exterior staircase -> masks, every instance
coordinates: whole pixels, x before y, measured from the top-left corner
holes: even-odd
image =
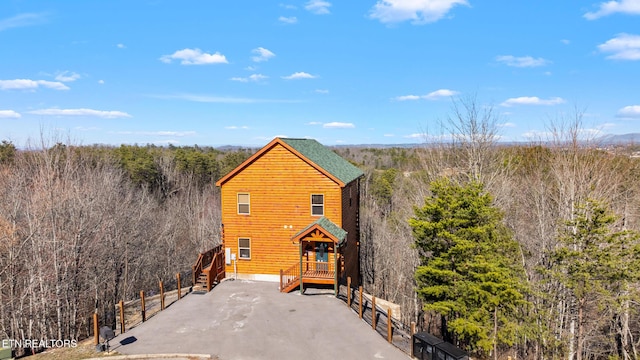
[[[192,268],[193,286],[192,291],[197,292],[208,292],[217,284],[221,282],[225,277],[225,255],[223,245],[219,245],[203,253],[200,253],[196,262]]]

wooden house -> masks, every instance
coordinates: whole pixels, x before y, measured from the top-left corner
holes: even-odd
[[[290,291],[300,286],[300,278],[303,284],[333,284],[337,287],[338,281],[350,276],[354,284],[358,284],[360,279],[359,252],[359,188],[362,171],[317,141],[309,139],[276,138],[217,182],[221,189],[223,244],[225,251],[227,278],[234,274],[237,278],[280,282],[281,291]]]

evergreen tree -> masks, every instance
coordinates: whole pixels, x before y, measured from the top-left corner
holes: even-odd
[[[617,348],[617,355],[626,359],[633,351],[625,346],[625,338],[630,335],[618,324],[624,311],[628,311],[628,303],[633,291],[637,296],[637,286],[630,286],[640,281],[640,265],[637,260],[640,255],[639,233],[633,231],[612,229],[617,219],[603,203],[589,198],[585,203],[578,205],[574,213],[573,219],[565,222],[566,227],[559,237],[559,246],[550,253],[554,263],[553,274],[569,292],[570,298],[577,318],[576,359],[580,360],[584,349],[585,335],[585,310],[589,304],[594,304],[609,313],[613,323],[608,326],[612,331],[608,334],[613,343],[611,348]]]
[[[527,305],[525,298],[528,288],[521,261],[522,257],[517,243],[502,222],[502,213],[492,205],[492,199],[479,183],[470,183],[463,186],[454,184],[445,178],[431,183],[431,197],[426,199],[423,207],[414,209],[415,216],[410,221],[416,245],[421,254],[421,264],[416,271],[417,293],[425,301],[424,309],[441,314],[446,325],[445,336],[459,343],[468,345],[468,349],[481,357],[486,357],[491,350],[496,359],[498,347],[514,345],[523,329],[522,315]]]

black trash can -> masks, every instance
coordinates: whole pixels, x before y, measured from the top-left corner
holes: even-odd
[[[436,356],[433,358],[436,360],[469,360],[468,354],[464,351],[455,346],[450,343],[446,342],[442,342],[435,345],[435,352]]]

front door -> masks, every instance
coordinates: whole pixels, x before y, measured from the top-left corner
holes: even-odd
[[[328,271],[328,243],[324,242],[316,242],[315,252],[316,256],[316,269],[319,271]]]

